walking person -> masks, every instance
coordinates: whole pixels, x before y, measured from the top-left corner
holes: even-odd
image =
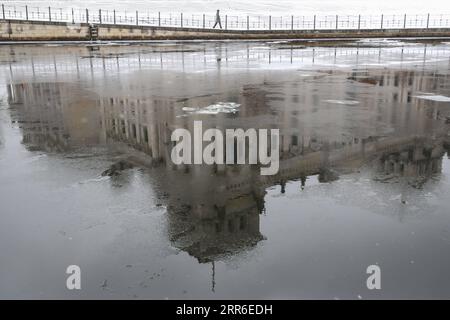
[[[215,23],[213,27],[213,30],[218,24],[219,26],[219,28],[222,29],[221,21],[220,16],[220,12],[221,11],[217,10],[216,15]]]

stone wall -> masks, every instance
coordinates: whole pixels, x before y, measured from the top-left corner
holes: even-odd
[[[47,41],[52,40],[89,40],[89,26],[85,24],[72,24],[53,22],[17,21],[12,20],[0,21],[0,41],[41,41],[43,40]]]
[[[134,26],[112,25],[103,24],[98,26],[98,40],[176,40],[209,39],[225,40],[230,39],[325,39],[366,38],[407,37],[450,37],[450,28],[434,29],[390,29],[358,30],[305,30],[301,31],[281,30],[252,30],[248,31],[199,29],[189,28]],[[75,24],[59,22],[45,22],[13,20],[1,20],[0,25],[0,41],[58,41],[67,40],[76,41],[91,40],[89,25],[84,23],[80,24]]]

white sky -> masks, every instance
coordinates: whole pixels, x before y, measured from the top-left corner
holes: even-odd
[[[281,14],[288,15],[292,14],[299,15],[328,14],[352,14],[359,13],[363,14],[396,13],[420,14],[435,13],[450,14],[450,0],[359,0],[232,0],[228,1],[222,0],[95,0],[50,0],[46,1],[38,0],[14,1],[2,0],[1,3],[34,6],[71,7],[113,9],[135,11],[133,10],[170,12],[203,13],[210,13],[219,8],[225,14],[253,14],[270,15]]]

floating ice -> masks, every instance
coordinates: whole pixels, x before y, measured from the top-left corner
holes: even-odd
[[[210,105],[206,107],[202,108],[183,107],[182,110],[188,113],[195,114],[208,114],[212,115],[222,113],[236,113],[238,110],[240,106],[241,105],[233,102],[217,102],[217,103]]]
[[[397,46],[414,45],[414,43],[410,43],[397,40],[387,39],[363,39],[356,42],[361,44],[368,45],[372,45],[391,46]]]
[[[333,104],[350,105],[354,105],[359,104],[359,101],[351,100],[324,100],[324,102]]]
[[[450,102],[450,97],[445,96],[441,95],[420,95],[418,96],[413,96],[416,98],[429,100],[441,102]]]
[[[194,112],[198,110],[199,109],[188,107],[183,107],[182,110],[188,112]]]

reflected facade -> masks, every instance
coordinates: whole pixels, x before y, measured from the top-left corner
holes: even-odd
[[[416,181],[412,185],[419,188],[428,178],[441,172],[442,161],[449,144],[445,119],[447,111],[437,103],[414,97],[419,92],[448,91],[448,74],[425,70],[383,69],[366,66],[367,62],[353,68],[333,69],[327,67],[325,61],[339,59],[338,50],[343,60],[356,58],[354,54],[345,56],[344,49],[326,50],[326,57],[312,48],[299,53],[295,48],[242,49],[228,56],[225,48],[218,44],[213,51],[205,53],[203,48],[176,47],[173,51],[156,47],[136,52],[114,53],[115,49],[98,48],[85,52],[77,48],[73,51],[78,77],[91,77],[91,83],[66,81],[55,56],[54,73],[39,75],[36,66],[46,61],[23,61],[10,68],[10,82],[6,87],[14,121],[21,129],[24,144],[31,150],[43,150],[49,152],[71,152],[80,148],[103,146],[110,148],[135,164],[163,171],[158,182],[160,205],[167,209],[168,236],[172,244],[193,256],[201,263],[210,262],[254,247],[265,237],[260,230],[260,215],[264,212],[266,189],[279,185],[283,194],[288,181],[300,181],[300,191],[308,187],[308,177],[317,176],[320,183],[332,183],[342,175],[360,170],[372,170],[374,180],[382,182],[397,176]],[[170,159],[172,131],[177,128],[192,129],[194,120],[202,120],[205,128],[280,128],[280,170],[276,176],[261,176],[256,165],[173,165]],[[281,73],[276,70],[239,71],[243,64],[251,66],[283,59],[293,65],[308,57],[314,64],[301,65],[304,69]],[[239,110],[229,113],[203,114],[199,111],[218,102],[239,104]],[[107,69],[112,68],[119,74],[122,56],[137,64],[134,72],[115,81]],[[160,56],[175,54],[172,67],[164,72],[154,68]],[[203,65],[197,57],[201,72],[194,72],[187,56],[203,52]],[[346,48],[364,56],[377,53],[377,49]],[[394,60],[404,61],[405,47],[395,51]],[[427,52],[431,57],[439,54],[439,48]],[[415,48],[425,53],[427,48]],[[23,81],[31,75],[33,81]],[[234,63],[236,70],[229,70]]]

